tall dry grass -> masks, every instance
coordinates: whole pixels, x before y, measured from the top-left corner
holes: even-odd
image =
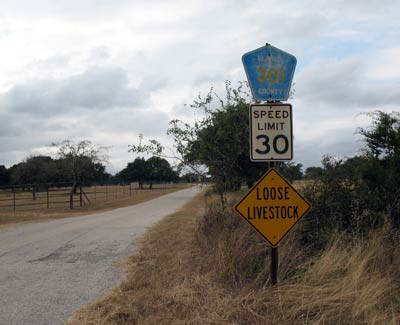
[[[386,234],[378,230],[367,239],[359,239],[354,241],[339,234],[334,236],[328,248],[319,256],[306,261],[302,264],[303,272],[283,281],[275,288],[260,288],[253,290],[242,289],[234,301],[236,306],[241,306],[230,316],[239,319],[241,324],[354,324],[398,324],[400,320],[400,286],[398,275],[400,267],[400,259],[398,247],[393,250],[392,243],[385,243]],[[288,256],[284,256],[281,264],[286,262]]]
[[[69,320],[69,324],[400,324],[400,262],[399,235],[393,232],[389,226],[370,233],[369,237],[354,239],[338,233],[333,235],[326,249],[314,255],[300,246],[295,233],[291,234],[280,248],[279,285],[270,287],[268,265],[269,251],[263,239],[238,217],[229,211],[222,211],[214,205],[203,214],[203,200],[199,196],[196,201],[178,213],[165,219],[152,228],[142,240],[139,252],[125,262],[126,278],[109,295],[84,307]]]

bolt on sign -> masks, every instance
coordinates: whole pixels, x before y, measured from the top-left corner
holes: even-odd
[[[255,162],[272,161],[278,161],[293,160],[293,148],[292,141],[293,137],[292,126],[292,106],[289,104],[254,104],[250,106],[250,159]]]
[[[242,61],[253,96],[256,100],[263,101],[271,100],[280,101],[285,101],[288,99],[297,60],[294,56],[270,45],[267,45],[246,53],[242,57]]]
[[[235,207],[236,212],[242,217],[257,231],[261,234],[272,247],[277,247],[282,240],[293,228],[302,217],[308,213],[311,207],[310,203],[275,169],[271,167],[261,178],[248,192]]]

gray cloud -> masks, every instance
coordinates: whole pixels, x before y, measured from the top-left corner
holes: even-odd
[[[365,144],[361,141],[361,137],[355,133],[356,126],[352,127],[339,128],[331,130],[327,130],[320,138],[307,141],[296,141],[296,136],[294,143],[294,160],[302,163],[305,167],[316,166],[320,166],[323,155],[329,155],[347,158],[360,154],[360,149],[364,147]]]
[[[157,136],[164,135],[168,126],[170,119],[172,119],[168,113],[153,109],[139,109],[117,108],[113,110],[100,112],[94,116],[86,116],[85,120],[85,124],[89,125],[94,128],[91,132],[107,133],[111,134],[115,133],[119,133],[122,135],[131,134],[135,134],[137,135],[141,133],[150,138]]]
[[[61,141],[72,136],[81,139],[90,139],[96,144],[99,139],[107,145],[111,145],[116,141],[124,143],[121,155],[127,158],[125,151],[139,133],[143,133],[151,137],[164,134],[170,118],[168,114],[151,109],[142,108],[148,104],[150,93],[163,86],[166,81],[156,81],[146,80],[137,88],[131,87],[126,70],[116,67],[94,67],[80,74],[54,80],[49,79],[31,80],[14,86],[6,92],[0,95],[0,162],[9,166],[45,148],[52,142]]]
[[[341,60],[333,59],[318,61],[301,71],[295,79],[296,100],[313,103],[322,106],[329,106],[330,113],[334,113],[345,110],[360,111],[360,109],[367,110],[373,108],[377,109],[379,106],[396,105],[400,102],[400,94],[398,90],[399,85],[395,83],[380,83],[370,80],[366,74],[366,66],[363,60],[358,57],[354,57]]]
[[[26,70],[37,70],[35,71],[51,70],[63,67],[68,66],[69,63],[72,55],[63,53],[64,54],[57,54],[50,57],[46,59],[42,59],[36,60],[25,67]]]
[[[313,101],[334,102],[348,103],[356,100],[356,96],[362,91],[360,83],[360,80],[364,80],[364,68],[361,60],[354,58],[339,61],[335,60],[327,60],[316,62],[313,65],[306,68],[296,77],[296,94],[302,98],[306,98]]]
[[[151,89],[135,89],[130,87],[128,78],[126,73],[123,69],[114,67],[94,67],[81,74],[58,80],[32,80],[19,85],[14,86],[4,94],[0,96],[0,103],[3,108],[9,112],[22,113],[28,113],[33,115],[52,116],[61,114],[65,114],[75,109],[107,110],[116,107],[135,107],[145,104]]]

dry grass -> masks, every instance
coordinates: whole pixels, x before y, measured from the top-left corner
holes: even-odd
[[[243,310],[237,309],[234,313],[242,324],[250,323],[255,324],[382,324],[400,324],[400,284],[398,278],[398,272],[400,265],[399,252],[398,248],[394,251],[388,251],[389,246],[384,243],[385,234],[381,232],[376,232],[369,239],[353,241],[338,234],[328,248],[318,257],[306,262],[302,265],[304,270],[299,275],[285,281],[273,289],[261,289],[252,291],[245,295],[239,294],[240,298],[232,300],[238,305],[242,305]]]
[[[126,277],[109,295],[85,306],[71,317],[68,324],[400,324],[400,281],[398,275],[400,268],[400,237],[388,228],[373,232],[368,238],[355,240],[340,234],[335,235],[326,250],[314,257],[306,256],[296,241],[295,234],[288,237],[280,249],[280,284],[270,288],[268,278],[268,250],[262,239],[243,221],[235,215],[221,212],[214,208],[208,211],[207,215],[215,220],[200,217],[204,210],[202,197],[198,198],[178,213],[162,220],[143,237],[139,252],[125,261]]]
[[[292,185],[297,189],[300,190],[302,190],[308,186],[316,182],[313,180],[295,180]]]
[[[112,187],[110,187],[106,199],[105,194],[97,194],[96,200],[94,200],[94,194],[90,194],[89,198],[93,203],[79,208],[79,198],[75,197],[74,200],[74,204],[75,208],[73,210],[69,209],[69,203],[62,205],[58,205],[47,209],[45,205],[40,207],[41,209],[36,208],[31,210],[20,210],[14,211],[10,209],[0,209],[0,226],[8,226],[16,223],[36,221],[86,215],[94,213],[132,205],[147,201],[158,197],[184,188],[190,186],[186,184],[182,184],[164,188],[156,188],[152,190],[140,190],[134,189],[132,192],[132,196],[129,195],[128,189],[125,189],[124,195],[120,194]]]

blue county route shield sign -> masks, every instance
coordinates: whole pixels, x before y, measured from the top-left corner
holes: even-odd
[[[268,45],[244,54],[242,60],[249,84],[254,98],[261,101],[273,100],[280,101],[286,101],[289,97],[290,90],[295,69],[297,61],[294,56],[275,47]]]
[[[235,211],[242,217],[258,232],[262,235],[271,246],[276,247],[281,241],[293,228],[298,223],[302,217],[308,213],[311,208],[310,203],[275,169],[271,167],[261,178],[235,206]]]

